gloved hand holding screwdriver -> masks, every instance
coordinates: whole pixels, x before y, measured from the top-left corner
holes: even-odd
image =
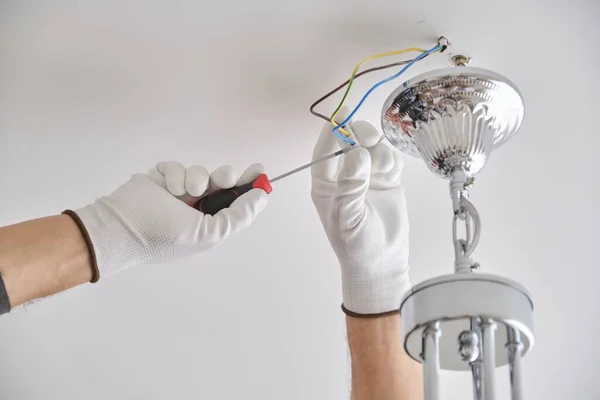
[[[48,296],[86,282],[97,282],[109,275],[139,264],[164,263],[209,250],[234,234],[250,226],[267,204],[269,195],[264,182],[240,195],[227,207],[211,215],[194,208],[208,193],[254,182],[264,171],[261,165],[252,165],[238,177],[231,167],[224,166],[211,173],[201,166],[185,167],[176,162],[160,162],[146,174],[137,174],[111,194],[98,199],[92,204],[56,215],[0,228],[0,314],[29,301]],[[348,339],[352,357],[352,400],[421,398],[420,367],[403,353],[398,312],[401,299],[410,287],[408,276],[408,220],[401,180],[402,163],[398,151],[378,140],[380,136],[375,127],[362,120],[348,124],[360,145],[340,156],[312,165],[312,199],[330,243],[340,263],[343,299],[342,308],[347,315]],[[313,161],[341,150],[330,124],[325,124],[314,149]],[[336,119],[341,122],[348,113],[344,108]]]

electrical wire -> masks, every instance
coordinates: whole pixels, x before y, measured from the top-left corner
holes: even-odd
[[[344,87],[349,84],[350,80],[348,79],[343,83],[338,86],[317,100],[310,106],[309,110],[311,114],[327,122],[330,122],[330,118],[314,110],[316,107],[343,88]],[[413,60],[411,59],[398,62],[387,64],[380,66],[367,69],[357,74],[354,78],[355,80],[364,75],[369,73],[407,64]]]
[[[415,47],[411,47],[411,48],[381,53],[369,56],[358,63],[353,70],[349,79],[347,88],[339,104],[332,114],[330,120],[332,125],[336,126],[335,118],[339,112],[343,105],[349,93],[356,75],[361,66],[367,62],[381,58],[402,54],[414,51],[417,51],[423,53],[427,51],[421,48]],[[350,134],[342,128],[338,130],[343,133],[346,137],[350,137]]]
[[[311,114],[327,122],[331,122],[329,117],[325,116],[324,114],[320,113],[315,110],[316,107],[336,93],[344,87],[350,83],[350,78],[344,82],[336,87],[326,94],[321,97],[311,104],[309,111]],[[406,60],[387,64],[367,69],[358,73],[354,77],[354,81],[360,77],[369,73],[387,69],[398,66],[406,65],[414,61],[416,62],[416,59],[409,59],[411,60]],[[425,52],[420,56],[420,60],[424,59],[432,53]],[[441,52],[445,50],[447,46],[443,45],[439,51]]]
[[[388,82],[397,78],[418,61],[424,58],[425,56],[443,49],[443,45],[437,44],[436,46],[428,50],[416,57],[407,64],[397,73],[377,83],[368,90],[355,108],[346,118],[346,119],[337,125],[336,126],[333,116],[331,120],[334,125],[333,130],[334,134],[350,144],[355,146],[355,142],[349,138],[340,134],[339,131],[356,113],[362,106],[371,93],[380,86]]]
[[[326,116],[315,111],[314,108],[340,90],[345,86],[350,84],[351,80],[349,79],[313,103],[309,110],[312,114],[334,125],[335,127],[335,114],[332,123],[332,118]],[[354,76],[354,80],[368,73],[408,64],[413,59],[387,64],[377,67],[370,68],[359,73]],[[332,132],[339,138],[352,146],[356,143],[347,136],[341,134],[336,131]],[[336,111],[336,115],[343,104],[343,99]],[[347,95],[348,91],[347,89],[345,96]]]

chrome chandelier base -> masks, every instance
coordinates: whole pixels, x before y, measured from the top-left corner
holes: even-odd
[[[532,316],[533,312],[533,304],[530,296],[524,287],[513,281],[495,275],[475,273],[460,273],[437,277],[418,284],[405,296],[400,309],[402,321],[402,331],[405,350],[416,361],[421,362],[425,350],[423,338],[426,330],[436,324],[440,333],[438,342],[439,366],[442,370],[466,371],[471,369],[471,363],[480,357],[471,358],[465,355],[476,353],[485,359],[486,355],[479,350],[465,348],[469,339],[464,332],[476,332],[476,326],[490,321],[496,325],[495,340],[493,348],[495,362],[494,367],[509,364],[509,356],[506,346],[510,341],[508,332],[512,330],[517,332],[522,346],[521,355],[525,355],[532,347],[534,343]],[[469,338],[477,337],[472,344],[482,343],[476,333]]]
[[[382,126],[384,134],[393,146],[407,154],[422,158],[433,173],[444,178],[449,178],[453,170],[460,168],[469,176],[477,174],[485,165],[492,151],[503,144],[514,135],[522,123],[524,112],[524,104],[520,93],[513,83],[501,75],[484,69],[469,67],[457,67],[437,70],[422,74],[406,82],[392,93],[385,102],[382,113]]]

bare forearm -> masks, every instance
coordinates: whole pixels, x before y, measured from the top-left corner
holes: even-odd
[[[346,317],[348,337],[352,361],[352,400],[417,400],[422,399],[422,370],[419,364],[406,355],[403,349],[401,336],[399,315],[376,318],[362,318]]]
[[[0,271],[12,308],[31,300],[51,295],[90,281],[92,273],[88,248],[78,227],[71,217],[67,215],[57,215],[38,219],[0,228]]]

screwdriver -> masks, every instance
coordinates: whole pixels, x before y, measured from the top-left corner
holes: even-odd
[[[195,208],[205,214],[212,215],[223,209],[228,207],[239,197],[245,193],[253,189],[262,189],[269,195],[272,191],[272,183],[319,163],[338,156],[349,151],[352,147],[347,147],[292,170],[278,176],[270,180],[266,174],[259,175],[254,181],[228,189],[219,190],[199,199],[193,206]]]

